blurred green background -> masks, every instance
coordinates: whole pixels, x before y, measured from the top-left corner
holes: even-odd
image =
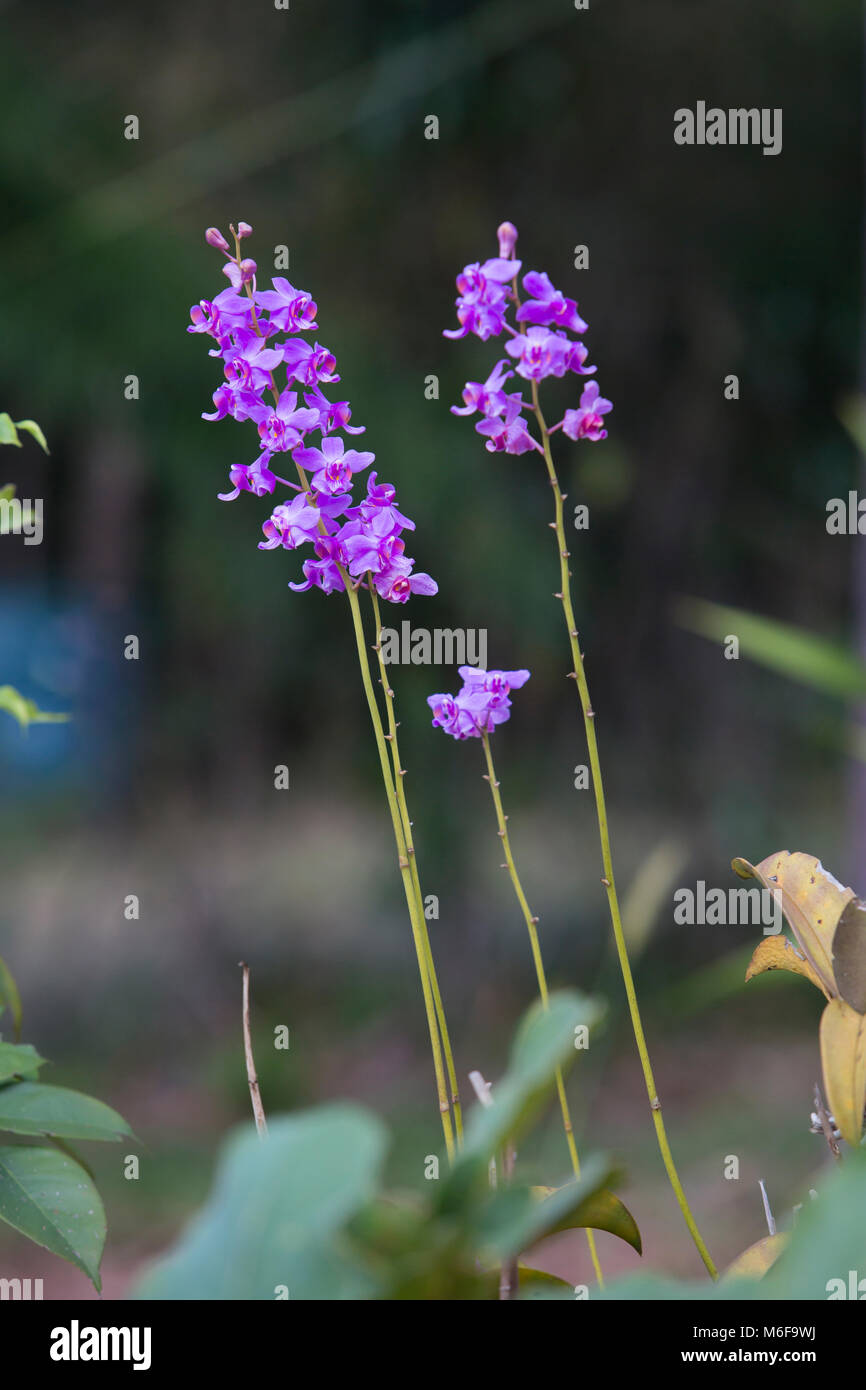
[[[617,872],[639,953],[638,982],[669,1133],[699,1220],[719,1264],[765,1232],[756,1179],[765,1177],[780,1223],[825,1159],[809,1127],[820,998],[797,981],[741,983],[753,931],[673,925],[674,886],[731,885],[730,858],[804,848],[863,891],[864,772],[845,752],[846,707],[677,626],[675,601],[690,594],[797,625],[858,650],[866,630],[866,577],[855,537],[827,536],[825,503],[859,485],[859,454],[839,415],[860,380],[861,58],[859,7],[849,0],[620,3],[535,0],[268,3],[44,4],[0,3],[1,409],[40,421],[52,452],[2,450],[2,481],[46,501],[43,545],[0,544],[0,675],[47,708],[73,711],[69,727],[0,730],[3,869],[0,944],[25,996],[25,1033],[54,1063],[50,1079],[94,1092],[122,1110],[143,1142],[141,1180],[124,1182],[118,1153],[92,1155],[110,1214],[105,1291],[119,1297],[147,1256],[165,1245],[207,1189],[217,1140],[248,1111],[240,1034],[240,957],[251,962],[259,1071],[269,1111],[352,1095],[394,1124],[393,1181],[413,1187],[439,1139],[416,970],[344,600],[288,591],[300,560],[256,549],[268,500],[219,503],[230,465],[255,455],[253,426],[201,421],[219,377],[201,339],[187,335],[188,307],[225,284],[203,228],[248,219],[262,280],[274,245],[289,245],[291,282],[311,291],[365,442],[418,526],[410,549],[441,591],[394,614],[428,627],[486,627],[490,663],[534,672],[495,748],[516,853],[540,924],[552,981],[602,989],[611,1003],[607,1033],[570,1084],[585,1147],[621,1153],[650,1264],[694,1275],[698,1262],[663,1177],[610,948],[591,795],[572,786],[586,746],[567,671],[547,485],[532,458],[493,457],[447,407],[497,360],[497,343],[449,342],[457,270],[496,251],[496,224],[515,221],[525,268],[542,268],[579,303],[602,390],[616,403],[607,442],[558,450],[570,502],[587,502],[592,524],[572,545],[575,594],[606,775]],[[441,899],[432,934],[460,1071],[501,1072],[511,1026],[534,994],[529,949],[500,859],[479,750],[430,731],[425,695],[457,686],[456,671],[407,666],[393,672],[424,891]],[[784,152],[674,145],[673,110],[696,103],[784,109]],[[86,1280],[0,1229],[0,1268],[45,1275],[47,1297],[88,1296]],[[566,1174],[556,1114],[521,1159],[548,1182]],[[557,1269],[586,1278],[585,1242],[563,1238]],[[638,1258],[601,1236],[605,1267],[631,1269]],[[292,1030],[288,1055],[270,1044],[278,1023]],[[290,766],[291,790],[274,791],[275,764]],[[740,1155],[740,1182],[722,1179],[727,1154]],[[128,633],[140,635],[140,661],[122,659]],[[724,400],[726,374],[739,374],[740,400]],[[124,920],[126,895],[140,896],[140,920]],[[577,244],[589,246],[590,269],[572,268]],[[439,116],[439,141],[423,138],[426,115]],[[140,118],[139,141],[123,139],[128,114]],[[140,400],[123,398],[127,375],[139,376]],[[424,399],[427,375],[439,377],[440,400]]]

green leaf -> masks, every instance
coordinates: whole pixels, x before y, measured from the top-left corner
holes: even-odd
[[[269,1119],[267,1138],[260,1140],[251,1125],[236,1131],[224,1148],[209,1202],[183,1235],[176,1250],[147,1274],[135,1293],[138,1298],[181,1300],[272,1300],[283,1287],[291,1300],[354,1300],[375,1297],[383,1286],[341,1230],[371,1199],[377,1189],[386,1139],[378,1119],[358,1107],[345,1104],[322,1107],[292,1116]]]
[[[858,1271],[857,1280],[866,1277],[866,1156],[861,1149],[846,1155],[844,1163],[834,1166],[831,1176],[822,1184],[817,1198],[806,1202],[786,1248],[765,1276],[756,1286],[766,1298],[787,1300],[808,1299],[826,1301],[834,1296],[850,1298],[849,1271]],[[863,1289],[854,1292],[853,1297],[862,1298]]]
[[[125,1120],[111,1108],[96,1099],[69,1089],[23,1080],[0,1089],[0,1129],[23,1135],[40,1135],[63,1138],[116,1141],[124,1137],[135,1138]]]
[[[31,435],[40,446],[46,455],[49,454],[48,445],[41,427],[33,420],[27,419],[15,422],[15,428],[19,431],[23,430]]]
[[[0,1148],[0,1218],[33,1241],[76,1266],[89,1277],[98,1291],[101,1287],[99,1269],[106,1233],[105,1213],[98,1193],[87,1173],[68,1156],[51,1148],[17,1146]]]
[[[21,442],[18,437],[17,430],[15,425],[8,413],[0,412],[0,445],[12,445],[18,447],[22,447]]]
[[[15,497],[16,491],[16,487],[14,483],[9,483],[0,488],[0,501],[10,501]]]
[[[807,631],[747,612],[692,598],[684,598],[677,603],[675,614],[679,626],[713,640],[723,642],[730,634],[738,637],[741,652],[769,669],[822,692],[849,700],[858,700],[866,696],[866,666],[844,645]]]
[[[517,1032],[507,1073],[493,1088],[493,1103],[488,1107],[479,1107],[474,1110],[467,1127],[464,1149],[454,1171],[465,1161],[491,1157],[500,1149],[507,1138],[519,1134],[530,1122],[553,1085],[557,1067],[563,1067],[575,1057],[575,1030],[583,1024],[592,1030],[602,1016],[603,1008],[599,1001],[571,990],[550,994],[547,1010],[538,1001],[526,1014]]]
[[[39,1069],[45,1062],[31,1045],[18,1045],[0,1042],[0,1084],[7,1082],[14,1078],[35,1078]]]
[[[16,719],[21,727],[26,729],[31,724],[60,723],[69,722],[70,714],[47,712],[39,709],[35,702],[22,696],[15,688],[9,685],[0,686],[0,708]]]
[[[15,981],[4,960],[0,956],[0,1014],[8,1007],[11,1011],[15,1041],[19,1040],[22,1018],[22,1010],[20,996]]]
[[[520,1254],[547,1237],[568,1229],[591,1227],[618,1235],[641,1254],[641,1239],[636,1223],[621,1201],[606,1186],[616,1175],[609,1161],[598,1155],[583,1163],[581,1178],[565,1185],[541,1200],[528,1188],[511,1188],[498,1191],[481,1209],[476,1227],[480,1244],[490,1257],[499,1260]]]

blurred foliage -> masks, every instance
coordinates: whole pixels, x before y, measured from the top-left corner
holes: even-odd
[[[549,1008],[534,1005],[517,1032],[509,1068],[489,1105],[473,1111],[464,1147],[444,1175],[434,1154],[424,1160],[429,1195],[421,1202],[380,1193],[381,1173],[386,1137],[380,1121],[360,1108],[345,1105],[326,1107],[270,1121],[266,1137],[245,1126],[227,1142],[210,1202],[172,1253],[143,1278],[138,1297],[163,1299],[473,1299],[497,1297],[497,1262],[507,1264],[553,1233],[585,1226],[608,1231],[641,1252],[640,1236],[631,1214],[606,1186],[615,1176],[612,1165],[599,1157],[585,1163],[581,1178],[556,1189],[529,1189],[525,1184],[492,1182],[491,1170],[507,1144],[516,1142],[534,1120],[559,1068],[575,1057],[575,1030],[596,1020],[601,1010],[593,1000],[563,992],[551,996]],[[523,1288],[562,1283],[523,1264],[519,1281]]]

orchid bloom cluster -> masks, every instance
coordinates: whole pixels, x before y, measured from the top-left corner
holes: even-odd
[[[511,710],[510,691],[521,688],[530,678],[530,672],[524,669],[513,671],[492,670],[488,671],[466,665],[458,668],[464,684],[456,696],[441,693],[429,696],[427,702],[433,713],[432,725],[439,728],[456,739],[479,738],[494,731],[497,725],[509,720]]]
[[[487,451],[520,454],[543,447],[530,433],[522,413],[535,407],[521,395],[523,388],[509,392],[505,384],[516,376],[535,386],[548,376],[563,378],[568,372],[583,376],[595,375],[596,367],[586,365],[588,350],[580,338],[588,330],[575,301],[559,293],[545,272],[531,271],[522,277],[527,298],[521,302],[517,282],[523,263],[514,256],[518,230],[508,221],[498,228],[499,256],[466,266],[457,278],[458,297],[456,301],[459,329],[444,331],[446,338],[461,338],[473,333],[483,341],[506,334],[505,356],[497,362],[485,383],[467,382],[463,394],[464,406],[450,408],[455,415],[468,416],[481,413],[475,429],[486,438]],[[601,395],[596,381],[584,385],[577,408],[566,410],[562,419],[547,430],[550,435],[561,428],[570,438],[597,441],[606,438],[603,418],[612,408],[612,403]],[[508,322],[507,312],[513,306],[515,326]]]
[[[381,599],[402,604],[413,594],[436,594],[438,586],[429,575],[413,572],[415,562],[406,555],[402,532],[415,530],[416,525],[397,508],[393,485],[378,482],[376,472],[368,474],[366,495],[356,502],[352,492],[354,476],[372,465],[375,454],[347,447],[343,435],[363,434],[364,427],[350,424],[352,412],[348,401],[330,401],[321,388],[340,381],[335,355],[326,348],[299,335],[317,330],[317,306],[308,293],[294,288],[284,277],[273,278],[271,290],[258,289],[255,262],[242,256],[240,244],[253,230],[243,222],[232,228],[236,254],[216,227],[206,231],[206,242],[227,256],[223,270],[230,284],[213,298],[192,306],[189,332],[206,334],[216,342],[209,355],[222,359],[225,380],[214,393],[214,412],[202,414],[206,420],[253,420],[259,433],[259,452],[253,462],[230,467],[231,490],[217,495],[227,502],[248,491],[258,497],[273,495],[278,483],[296,495],[277,504],[264,524],[259,550],[294,549],[310,543],[316,556],[303,562],[304,582],[288,585],[297,592],[316,587],[327,593],[345,590],[347,576],[358,588],[368,576]],[[272,466],[281,455],[294,461],[298,483],[280,476]]]

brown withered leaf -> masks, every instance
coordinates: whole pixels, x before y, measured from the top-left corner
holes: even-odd
[[[842,913],[835,931],[832,946],[832,963],[839,995],[860,1014],[866,1013],[866,903],[855,897],[847,905]]]

